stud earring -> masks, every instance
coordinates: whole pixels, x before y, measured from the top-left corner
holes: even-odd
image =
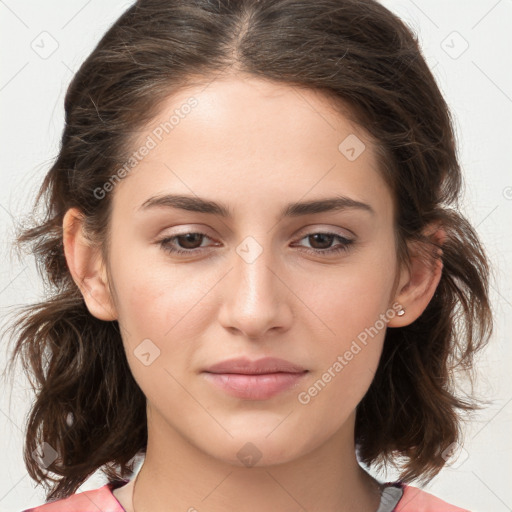
[[[399,316],[403,316],[405,314],[405,310],[403,308],[401,309],[397,312],[398,317]]]

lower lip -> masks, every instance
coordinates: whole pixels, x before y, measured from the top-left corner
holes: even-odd
[[[308,371],[300,373],[287,373],[249,374],[235,374],[203,372],[207,380],[230,395],[239,398],[251,400],[264,400],[290,388],[295,387]]]

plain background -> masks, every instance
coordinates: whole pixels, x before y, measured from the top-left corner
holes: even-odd
[[[425,55],[452,110],[458,137],[461,162],[465,174],[464,213],[476,227],[492,261],[493,269],[491,296],[496,319],[495,331],[490,344],[479,360],[479,393],[493,402],[488,408],[477,414],[465,430],[465,440],[457,461],[444,469],[425,489],[447,501],[475,512],[502,512],[512,510],[511,464],[512,460],[512,391],[510,369],[512,346],[510,342],[512,304],[511,285],[512,267],[510,226],[512,217],[512,155],[510,151],[512,137],[512,79],[510,67],[512,0],[415,0],[384,0],[383,4],[401,16],[418,35]],[[30,255],[19,261],[11,250],[15,222],[29,214],[39,184],[57,154],[63,127],[63,99],[71,77],[108,28],[133,1],[123,0],[49,0],[45,2],[0,0],[1,75],[0,80],[1,135],[0,196],[1,261],[0,274],[0,310],[2,317],[14,306],[35,302],[43,297],[44,291]],[[3,380],[0,398],[0,511],[17,512],[44,502],[44,491],[29,478],[22,460],[23,432],[31,401],[27,380],[21,375],[17,378],[10,402],[10,389]],[[107,482],[98,472],[78,490],[94,489]],[[5,368],[7,340],[1,340],[0,365]]]

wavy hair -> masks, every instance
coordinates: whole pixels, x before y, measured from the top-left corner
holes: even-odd
[[[370,466],[396,465],[402,481],[427,480],[436,475],[446,462],[442,452],[461,437],[462,414],[479,408],[478,399],[455,386],[458,369],[474,380],[473,355],[487,343],[493,328],[488,292],[489,263],[475,230],[459,211],[458,204],[462,181],[450,111],[423,57],[415,34],[395,15],[375,0],[139,0],[127,9],[108,30],[71,80],[65,96],[65,123],[59,152],[43,181],[33,208],[42,207],[43,216],[17,232],[16,247],[28,245],[50,293],[43,301],[22,308],[11,327],[15,345],[9,364],[20,358],[35,392],[25,436],[24,460],[31,478],[48,487],[47,500],[68,497],[98,468],[110,479],[118,480],[133,472],[133,458],[145,453],[147,440],[146,401],[128,366],[117,321],[102,321],[92,316],[70,274],[63,251],[63,217],[68,208],[77,207],[84,215],[86,231],[108,260],[109,223],[112,193],[100,198],[92,192],[104,186],[130,156],[138,133],[158,112],[163,101],[183,87],[215,79],[216,75],[243,72],[260,78],[324,93],[340,111],[351,116],[375,141],[382,173],[394,197],[397,260],[407,265],[411,241],[425,247],[424,258],[442,258],[443,271],[436,293],[421,316],[409,326],[387,329],[379,368],[356,412],[355,440],[360,461]],[[45,468],[31,455],[46,441],[59,456]],[[425,235],[425,228],[435,222],[447,232],[442,248]]]

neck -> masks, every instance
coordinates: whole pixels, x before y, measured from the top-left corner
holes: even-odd
[[[199,510],[207,508],[209,512],[220,512],[229,509],[237,509],[249,512],[259,512],[263,509],[291,512],[300,509],[327,512],[348,512],[356,509],[362,512],[374,512],[379,506],[381,489],[377,481],[361,468],[356,459],[353,438],[354,417],[325,442],[302,456],[287,462],[269,465],[264,465],[258,462],[254,466],[234,465],[205,453],[165,423],[166,429],[153,415],[153,421],[148,423],[148,442],[145,460],[134,482],[132,497],[132,510],[126,512],[166,512],[170,510]]]

